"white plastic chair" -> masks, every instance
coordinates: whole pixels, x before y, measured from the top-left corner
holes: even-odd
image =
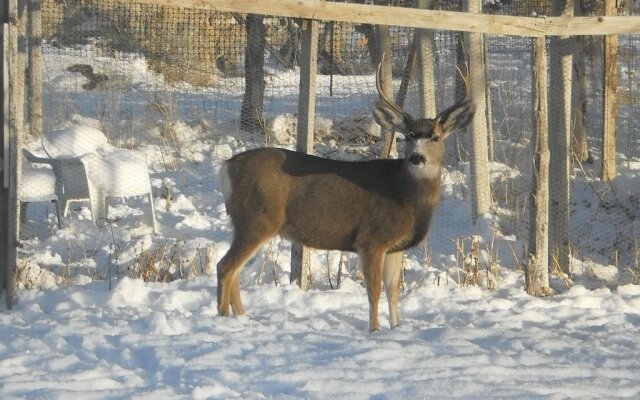
[[[108,198],[117,197],[148,196],[150,208],[150,214],[149,223],[155,234],[156,230],[155,210],[153,203],[153,198],[148,169],[144,155],[130,150],[118,149],[99,154],[93,153],[87,153],[79,158],[84,166],[91,206],[92,218],[97,223],[99,219],[108,218]]]
[[[89,191],[84,167],[78,157],[85,154],[103,150],[107,150],[111,148],[107,138],[101,130],[92,127],[80,125],[76,125],[54,130],[45,133],[42,138],[42,149],[48,157],[38,157],[29,152],[25,151],[25,158],[32,162],[47,164],[51,165],[55,178],[55,191],[58,202],[58,224],[60,228],[63,224],[61,217],[67,217],[71,201],[72,202],[89,200]]]
[[[61,226],[60,206],[58,200],[58,196],[56,192],[56,178],[53,169],[49,167],[41,167],[25,162],[22,167],[21,184],[18,188],[17,196],[21,209],[21,222],[26,221],[27,207],[29,203],[42,202],[50,202],[55,203],[56,211],[56,217],[58,221],[58,226]],[[25,151],[25,157],[29,162],[32,154]]]
[[[39,157],[27,150],[24,150],[25,159],[33,163],[46,164],[51,167],[50,172],[45,174],[51,174],[53,178],[52,180],[44,176],[46,168],[39,168],[38,175],[30,173],[22,176],[20,188],[25,188],[21,202],[27,203],[37,201],[32,199],[54,197],[57,203],[57,209],[58,225],[61,229],[63,225],[63,217],[67,216],[70,203],[76,201],[84,201],[90,198],[84,166],[78,158],[64,158],[60,159]],[[53,195],[49,193],[53,182]],[[36,193],[41,190],[40,194]]]
[[[155,213],[148,169],[144,155],[131,150],[117,149],[110,145],[106,137],[100,130],[85,126],[73,126],[46,133],[42,140],[42,147],[48,157],[39,157],[26,150],[24,152],[26,159],[32,162],[50,165],[54,176],[54,191],[57,202],[58,224],[62,227],[62,217],[66,217],[70,202],[89,200],[91,205],[92,219],[95,223],[101,218],[108,218],[108,197],[127,197],[149,195],[150,213],[151,217],[150,221],[154,234],[156,230]],[[22,181],[27,182],[28,177],[23,177]]]

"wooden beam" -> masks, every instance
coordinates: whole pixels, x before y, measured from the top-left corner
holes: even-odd
[[[575,17],[562,16],[541,18],[465,13],[459,12],[358,4],[327,2],[318,0],[139,0],[118,0],[123,3],[148,4],[229,12],[261,14],[265,15],[380,25],[394,25],[427,29],[436,29],[533,37],[576,35],[634,34],[640,33],[640,16],[619,16]]]
[[[613,34],[636,34],[640,33],[640,16],[608,16],[586,17],[558,16],[560,17],[545,17],[545,35],[550,36],[563,36],[567,35],[576,36],[606,35]]]
[[[418,28],[451,30],[473,32],[539,37],[544,35],[545,21],[541,18],[517,17],[494,15],[472,14],[449,11],[428,10],[411,8],[343,3],[328,2],[316,0],[152,0],[119,0],[124,3],[137,3],[213,10],[227,12],[252,13],[273,16],[295,17],[307,19],[323,20],[382,25],[394,25]]]

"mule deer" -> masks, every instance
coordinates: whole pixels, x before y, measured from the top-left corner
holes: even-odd
[[[244,312],[239,289],[239,274],[243,265],[267,240],[278,235],[313,248],[358,252],[370,306],[369,326],[372,331],[379,329],[378,306],[383,280],[388,299],[391,328],[398,326],[398,302],[401,272],[398,268],[384,267],[385,255],[412,247],[419,243],[427,233],[431,217],[440,197],[440,175],[444,148],[443,141],[455,129],[465,127],[472,119],[475,109],[471,96],[467,76],[463,76],[466,86],[466,96],[454,105],[441,112],[433,119],[415,119],[387,98],[381,89],[378,67],[377,87],[380,98],[374,108],[374,117],[380,126],[403,133],[406,139],[405,159],[382,159],[358,162],[333,160],[277,148],[266,148],[251,150],[238,154],[225,162],[220,175],[227,210],[234,227],[234,237],[229,250],[217,265],[218,286],[217,291],[218,311],[221,316],[229,316],[229,306],[236,317]]]

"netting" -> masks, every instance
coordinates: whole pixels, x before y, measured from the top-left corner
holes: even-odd
[[[254,20],[246,15],[153,5],[134,5],[108,0],[44,0],[42,8],[43,40],[43,103],[45,132],[80,124],[103,131],[111,147],[139,152],[146,160],[157,219],[166,229],[159,240],[145,236],[150,223],[140,216],[148,212],[149,197],[110,203],[108,223],[127,228],[117,241],[106,230],[97,230],[86,204],[60,216],[66,226],[60,235],[54,206],[30,201],[23,214],[23,258],[59,269],[92,270],[92,276],[103,276],[117,257],[140,270],[148,259],[159,257],[175,267],[169,259],[182,250],[192,262],[211,268],[211,254],[202,250],[214,243],[220,232],[207,232],[212,220],[224,218],[222,209],[211,209],[210,196],[219,196],[201,171],[241,149],[267,144],[293,146],[298,106],[301,25],[296,19],[266,16]],[[602,37],[589,37],[584,40],[587,96],[585,107],[588,157],[571,166],[570,246],[574,262],[617,263],[620,270],[638,267],[638,233],[639,193],[630,186],[640,170],[640,95],[637,78],[640,71],[640,35],[620,35],[618,53],[618,147],[620,180],[610,183],[599,180],[602,115]],[[532,44],[529,38],[485,34],[491,158],[492,198],[502,233],[525,243],[528,238],[532,164]],[[321,24],[318,46],[318,74],[316,92],[316,153],[351,159],[373,158],[381,152],[380,130],[370,113],[377,96],[375,84],[378,40],[374,26],[330,21]],[[467,56],[460,33],[438,30],[433,32],[435,105],[439,112],[459,98],[463,90],[455,66],[463,66]],[[417,30],[393,25],[390,30],[395,94],[400,88],[407,70],[411,71],[404,108],[417,116],[420,103],[416,67],[406,69]],[[526,16],[551,14],[550,1],[485,0],[482,12]],[[458,134],[448,147],[445,163],[453,170],[468,171],[470,150],[469,138]],[[602,1],[582,1],[586,14],[602,15]],[[460,1],[434,1],[431,8],[460,11]],[[628,2],[620,13],[638,15],[640,1]],[[41,138],[29,137],[27,147],[35,152],[43,150]],[[51,249],[54,260],[45,260],[42,249]],[[24,181],[22,186],[39,188],[38,181]],[[241,111],[250,91],[251,97],[247,113]],[[253,55],[245,51],[258,43]],[[550,97],[558,88],[550,87]]]

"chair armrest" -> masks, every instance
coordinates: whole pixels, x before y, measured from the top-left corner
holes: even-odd
[[[23,154],[28,161],[35,163],[41,163],[51,165],[53,165],[53,160],[49,158],[38,157],[28,150],[24,149],[23,150]]]

